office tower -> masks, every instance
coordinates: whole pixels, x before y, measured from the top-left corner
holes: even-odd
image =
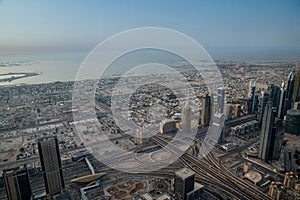
[[[258,110],[259,96],[258,94],[255,94],[253,100],[251,113],[256,113]]]
[[[224,125],[225,121],[225,114],[223,113],[215,113],[213,117],[211,130],[211,134],[220,134],[219,137],[218,135],[214,135],[217,136],[212,138],[215,138],[218,136],[218,140],[218,144],[220,144],[224,143],[225,137]]]
[[[143,143],[143,137],[142,132],[138,129],[136,130],[136,134],[137,144],[138,144],[142,145]]]
[[[228,105],[228,110],[227,119],[230,119],[228,120],[232,119],[232,114],[233,116],[234,109],[232,105]]]
[[[241,105],[240,104],[236,104],[234,109],[234,113],[235,117],[240,117],[241,113]]]
[[[275,118],[274,124],[272,130],[272,138],[271,145],[273,146],[272,159],[277,160],[279,160],[281,155],[282,146],[283,140],[284,130],[283,125],[283,121],[281,119]],[[274,107],[273,108],[274,110]]]
[[[189,132],[191,129],[191,119],[192,115],[191,117],[192,113],[191,108],[189,103],[185,103],[187,104],[183,107],[182,116],[182,128],[183,132]]]
[[[225,97],[225,88],[220,87],[219,89],[218,87],[217,96],[217,105],[216,109],[217,108],[216,112],[220,113],[224,113]]]
[[[255,99],[256,87],[255,82],[254,82],[251,80],[249,84],[249,89],[248,94],[249,100],[248,109],[248,113],[254,113],[255,111],[255,105],[256,107],[255,103],[256,103]]]
[[[46,192],[48,194],[52,195],[60,193],[64,188],[64,181],[63,177],[61,160],[60,155],[57,137],[55,136],[53,137],[45,137],[38,140],[38,147],[41,165],[45,184]]]
[[[260,136],[260,141],[259,154],[259,158],[265,161],[273,160],[272,159],[274,141],[274,137],[272,133],[273,132],[273,128],[275,117],[275,113],[272,107],[272,102],[270,101],[269,100],[266,104],[264,114],[263,113],[263,118]]]
[[[209,95],[207,93],[203,99],[202,100],[201,120],[201,126],[203,127],[208,126],[210,122],[211,112],[211,99]]]
[[[267,91],[262,91],[261,93],[261,97],[260,95],[259,100],[257,112],[257,118],[261,125],[263,118],[264,112],[267,100],[268,100],[268,97],[269,95]]]
[[[254,81],[253,83],[252,79],[249,84],[249,87],[248,96],[250,99],[254,97],[256,90],[256,85]]]
[[[280,92],[280,88],[277,86],[273,84],[270,84],[268,87],[269,98],[267,99],[270,101],[272,101],[273,105],[273,107],[276,107],[276,111],[278,111],[279,104]]]
[[[281,85],[280,92],[279,104],[278,108],[277,117],[281,119],[283,119],[286,112],[285,109],[285,98],[286,94],[285,87],[285,82],[283,81]]]
[[[288,188],[294,188],[295,185],[298,180],[298,176],[292,172],[287,172],[285,175],[285,176],[284,180],[283,185]]]
[[[250,114],[251,112],[251,110],[250,99],[246,99],[243,101],[242,112],[245,113]]]
[[[177,121],[175,120],[168,119],[164,119],[160,124],[160,133],[163,134],[172,133],[176,133],[177,129],[178,131],[177,125]]]
[[[194,190],[195,174],[194,172],[186,168],[184,168],[175,172],[174,188],[175,192],[180,198],[180,199],[185,200],[187,199],[187,193],[188,193]]]
[[[12,169],[4,170],[3,173],[3,177],[6,189],[7,195],[8,200],[30,200],[32,195],[32,192],[30,183],[29,176],[27,168],[14,168]]]
[[[297,72],[295,78],[293,93],[292,98],[293,102],[297,102],[300,101],[300,65],[296,66],[297,68]]]
[[[294,88],[295,82],[295,80],[296,74],[294,69],[289,75],[288,78],[287,86],[286,95],[286,110],[290,110],[288,109],[292,108],[293,101],[292,100]]]
[[[283,183],[277,182],[272,182],[270,186],[268,194],[269,194],[269,195],[272,199],[281,200],[283,198],[284,194],[283,189],[284,191],[284,188],[282,184]]]

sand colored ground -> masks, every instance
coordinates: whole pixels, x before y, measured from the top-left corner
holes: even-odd
[[[0,162],[8,161],[15,161],[16,159],[16,157],[19,153],[19,148],[21,147],[22,143],[22,137],[18,137],[18,138],[9,139],[5,140],[0,140]]]

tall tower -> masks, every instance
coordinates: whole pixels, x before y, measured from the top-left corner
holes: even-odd
[[[194,190],[195,174],[194,172],[186,168],[184,168],[175,172],[174,189],[176,194],[179,195],[180,199],[185,200],[187,199],[187,193],[188,193]]]
[[[211,112],[211,99],[209,95],[207,93],[203,99],[202,100],[201,120],[201,126],[203,127],[208,126],[210,122]]]
[[[286,95],[286,110],[288,110],[292,107],[293,101],[292,102],[293,98],[292,100],[294,90],[295,80],[296,74],[294,69],[289,75],[288,78],[287,86]]]
[[[30,200],[32,195],[31,184],[30,186],[29,176],[27,168],[14,168],[12,169],[4,170],[3,172],[3,176],[8,200]]]
[[[257,118],[259,121],[261,125],[262,122],[265,109],[266,103],[268,99],[269,93],[268,95],[267,91],[262,91],[261,94],[260,98],[259,96],[259,101],[257,113]]]
[[[263,118],[260,136],[260,141],[259,154],[259,158],[265,161],[271,160],[272,158],[274,142],[274,135],[272,134],[273,130],[273,127],[275,119],[275,113],[272,107],[272,103],[273,102],[269,101],[266,103],[265,110],[263,116]]]
[[[285,109],[285,104],[284,106],[285,102],[286,91],[285,88],[285,82],[283,81],[281,85],[280,92],[279,104],[278,108],[277,117],[281,119],[283,119],[284,116],[286,112]]]
[[[219,136],[218,137],[218,144],[224,143],[225,137],[224,125],[225,121],[225,114],[223,113],[215,113],[213,116],[211,131],[211,134],[215,134],[215,136]],[[216,135],[219,134],[221,135]],[[217,138],[217,137],[213,137],[216,138]]]
[[[189,103],[185,103],[187,104],[183,107],[182,120],[182,130],[185,132],[189,132],[191,129],[191,115],[192,113],[191,108]]]
[[[254,81],[253,83],[252,79],[249,84],[249,87],[248,96],[250,99],[254,97],[256,90],[256,85]]]
[[[234,108],[234,114],[236,117],[240,117],[241,113],[241,105],[240,104],[236,104]]]
[[[216,112],[220,113],[224,113],[225,96],[225,88],[220,87],[219,89],[218,87],[217,96],[217,108]]]
[[[52,137],[46,137],[39,139],[38,143],[38,147],[43,176],[44,178],[46,193],[52,195],[60,193],[64,188],[64,181],[63,177],[61,160],[60,155],[57,137],[56,136]]]
[[[249,90],[248,92],[249,102],[250,100],[249,104],[250,108],[248,110],[251,112],[249,113],[254,113],[256,108],[256,98],[255,100],[256,86],[254,81],[253,83],[252,79],[249,84]]]
[[[280,88],[277,86],[273,84],[270,84],[268,87],[269,96],[268,100],[271,101],[272,101],[274,108],[275,106],[278,110],[279,104],[280,92]]]
[[[297,68],[297,72],[295,78],[293,93],[292,98],[294,103],[295,102],[296,102],[300,101],[300,65],[296,66]]]

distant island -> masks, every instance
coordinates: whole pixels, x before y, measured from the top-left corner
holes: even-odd
[[[29,77],[40,75],[40,73],[35,73],[31,72],[33,73],[17,72],[9,72],[11,73],[1,74],[0,75],[0,82],[11,82],[17,79],[19,79]]]

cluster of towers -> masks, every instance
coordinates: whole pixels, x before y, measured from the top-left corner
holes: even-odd
[[[202,102],[201,115],[200,124],[202,127],[206,127],[210,125],[211,122],[213,134],[214,133],[220,133],[220,135],[218,139],[218,143],[224,143],[225,133],[223,128],[224,124],[226,115],[225,110],[225,88],[221,87],[217,89],[217,92],[214,99],[209,94],[205,94],[204,99],[203,97]],[[212,119],[210,118],[213,117]]]
[[[57,137],[55,135],[50,137],[45,137],[38,140],[38,147],[43,178],[46,192],[46,194],[51,195],[61,194],[65,187],[63,178],[62,167],[59,149]],[[27,200],[32,199],[33,194],[31,187],[29,173],[27,167],[17,167],[19,168],[8,169],[3,171],[3,174],[8,200]]]
[[[249,85],[249,105],[248,112],[252,114],[256,114],[257,119],[261,127],[260,139],[259,158],[265,161],[269,161],[273,159],[279,159],[281,150],[282,137],[284,132],[283,121],[286,120],[286,126],[288,126],[291,121],[293,127],[296,131],[291,133],[299,134],[299,128],[294,127],[300,126],[299,120],[297,125],[297,117],[293,122],[289,113],[292,111],[296,110],[296,111],[292,113],[298,113],[297,108],[299,109],[300,91],[299,84],[300,86],[300,70],[296,73],[294,69],[289,75],[287,82],[287,87],[284,81],[280,87],[273,84],[270,84],[267,89],[260,92],[260,94],[256,93],[256,88],[255,84],[251,81]]]

